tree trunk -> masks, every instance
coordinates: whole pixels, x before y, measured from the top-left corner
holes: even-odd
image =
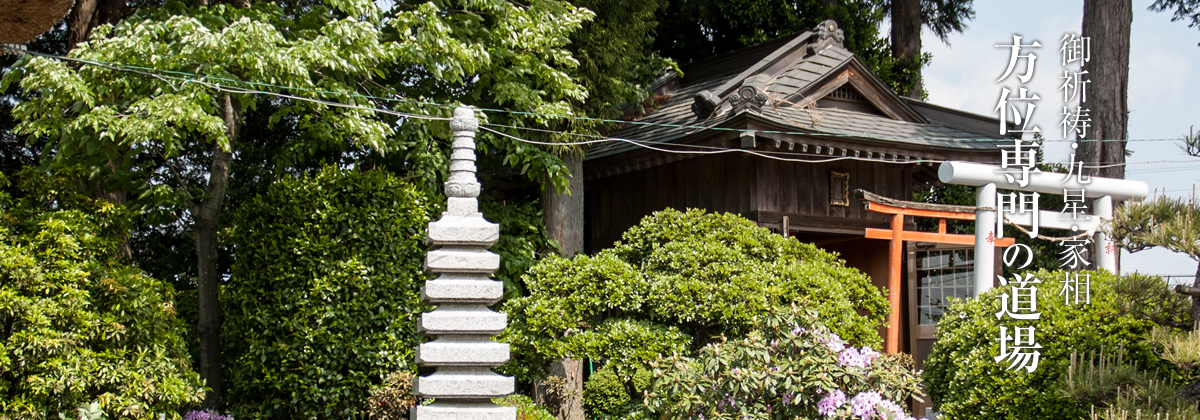
[[[198,328],[200,344],[200,374],[210,391],[206,393],[203,407],[207,409],[220,409],[222,392],[221,373],[221,330],[222,314],[219,297],[219,276],[217,264],[217,234],[219,227],[219,217],[228,186],[228,180],[231,172],[232,150],[237,138],[240,121],[239,113],[228,94],[220,96],[221,111],[226,127],[226,135],[229,140],[230,151],[223,150],[219,145],[215,145],[205,197],[194,212],[195,222],[195,243],[198,260]]]
[[[88,40],[92,29],[103,24],[115,23],[131,15],[135,9],[126,5],[125,0],[76,0],[75,4],[67,17],[68,29],[68,48],[73,48],[77,44]]]
[[[919,61],[922,47],[921,36],[922,21],[920,0],[892,0],[891,9],[891,31],[892,55],[899,63],[902,69],[912,66],[917,76],[916,83],[902,95],[913,98],[920,99],[922,90],[921,86]]]
[[[547,227],[548,235],[559,243],[562,256],[569,257],[583,251],[584,178],[582,164],[582,155],[578,156],[563,156],[563,160],[571,174],[568,193],[559,194],[548,181],[541,195],[544,221]],[[583,380],[583,364],[581,360],[565,359],[550,364],[549,375],[565,378],[565,394],[554,413],[559,420],[584,420],[584,414],[582,406]],[[535,389],[535,397],[540,401],[554,400],[547,397],[545,388],[538,385]]]
[[[1200,322],[1200,296],[1195,295],[1191,295],[1192,304],[1191,309],[1193,317],[1193,330],[1197,322]],[[1197,270],[1195,275],[1193,284],[1193,288],[1200,288],[1200,264],[1198,264]]]
[[[549,236],[561,245],[560,255],[567,258],[583,251],[584,240],[583,236],[584,188],[582,162],[582,157],[562,156],[563,160],[571,174],[568,193],[559,194],[548,182],[542,192],[541,197],[543,210],[543,217]]]
[[[1121,165],[1125,162],[1128,116],[1127,97],[1132,6],[1131,0],[1085,0],[1082,27],[1082,37],[1090,37],[1090,60],[1082,66],[1090,83],[1086,85],[1087,101],[1081,104],[1081,108],[1090,110],[1091,126],[1083,139],[1091,141],[1080,141],[1077,158],[1090,170],[1084,172],[1096,176],[1112,178],[1124,178],[1125,168]],[[1094,140],[1111,140],[1101,142]]]

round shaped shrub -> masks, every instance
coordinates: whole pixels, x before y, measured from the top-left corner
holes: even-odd
[[[1087,418],[1090,402],[1072,399],[1055,391],[1056,385],[1066,373],[1072,352],[1095,355],[1123,352],[1126,363],[1135,363],[1148,370],[1169,371],[1175,369],[1156,356],[1146,339],[1154,323],[1128,312],[1123,298],[1113,290],[1117,277],[1105,271],[1071,273],[1063,271],[1050,272],[1040,271],[1034,275],[1043,282],[1037,285],[1037,308],[1041,315],[1037,320],[998,319],[1002,292],[1011,294],[1014,283],[993,289],[976,298],[952,304],[937,326],[938,339],[924,364],[926,388],[944,419],[1046,419]],[[1000,326],[1008,327],[1011,335],[1015,327],[1036,327],[1036,344],[1042,345],[1040,362],[1036,370],[1030,373],[1023,369],[1007,370],[1011,362],[993,360],[1000,354]],[[1067,303],[1060,294],[1067,276],[1090,276],[1090,303]]]
[[[569,357],[606,362],[629,390],[637,370],[665,354],[689,355],[720,337],[743,337],[751,331],[757,317],[793,305],[812,309],[837,334],[857,346],[879,344],[877,329],[887,311],[886,300],[863,273],[848,267],[833,254],[771,232],[738,215],[707,213],[701,210],[680,211],[667,209],[648,217],[623,235],[623,241],[592,256],[580,255],[570,259],[551,257],[536,264],[524,278],[530,295],[510,300],[502,306],[511,321],[502,340],[511,343],[514,358],[504,369],[526,381],[539,379],[546,361]]]
[[[584,408],[590,413],[614,413],[623,406],[631,402],[631,398],[625,388],[624,384],[611,366],[607,366],[595,372],[590,376],[585,384],[585,391],[582,399]]]
[[[236,260],[225,288],[227,401],[237,418],[341,418],[365,416],[368,397],[386,375],[410,363],[419,338],[414,321],[424,308],[419,300],[424,252],[422,244],[428,220],[423,197],[414,188],[383,172],[353,173],[327,169],[311,177],[280,179],[268,191],[245,205],[236,215],[233,239]]]

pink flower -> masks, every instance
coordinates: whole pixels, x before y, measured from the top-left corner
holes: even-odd
[[[876,414],[876,406],[882,399],[880,395],[876,392],[863,392],[858,394],[850,401],[852,413],[852,415],[867,419]]]
[[[859,353],[857,349],[851,347],[846,349],[839,354],[838,361],[839,366],[844,367],[865,367],[870,364],[870,360],[868,356]]]
[[[845,394],[841,391],[835,389],[819,401],[817,405],[818,414],[830,417],[834,417],[838,408],[839,408],[846,402]]]

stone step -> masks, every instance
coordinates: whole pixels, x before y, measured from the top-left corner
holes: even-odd
[[[421,398],[454,399],[483,399],[503,397],[512,394],[515,390],[515,383],[513,378],[500,375],[485,367],[472,368],[468,367],[439,367],[432,375],[416,378],[413,390],[416,395]]]
[[[479,273],[490,274],[499,268],[500,256],[496,254],[483,249],[465,249],[443,248],[428,252],[425,264],[425,270],[432,273]]]
[[[504,291],[502,282],[490,279],[480,275],[473,277],[451,274],[444,274],[438,278],[427,281],[422,290],[422,302],[433,304],[446,303],[475,303],[489,305],[496,303],[502,298]]]
[[[456,340],[452,338],[440,338],[437,340],[421,344],[418,348],[416,354],[418,364],[425,366],[482,366],[489,367],[501,365],[510,359],[510,349],[508,343],[501,343],[488,340]]]
[[[512,420],[516,418],[516,408],[499,406],[489,403],[451,403],[439,401],[433,405],[413,407],[411,420]]]
[[[421,332],[427,335],[441,335],[445,334],[458,335],[497,335],[505,329],[506,321],[506,315],[491,310],[481,305],[467,305],[443,304],[431,312],[422,314],[418,322],[418,327]]]

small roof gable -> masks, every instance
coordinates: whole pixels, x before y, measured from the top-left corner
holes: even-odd
[[[998,120],[937,107],[900,97],[843,46],[841,31],[831,19],[800,35],[745,48],[688,65],[681,76],[671,73],[655,83],[654,94],[668,98],[661,106],[613,133],[610,137],[653,143],[670,143],[707,128],[719,127],[744,114],[750,114],[800,133],[964,150],[995,149],[999,141],[1008,138],[978,128],[998,125]],[[588,158],[598,158],[621,153],[638,147],[624,142],[614,142],[591,148]]]

